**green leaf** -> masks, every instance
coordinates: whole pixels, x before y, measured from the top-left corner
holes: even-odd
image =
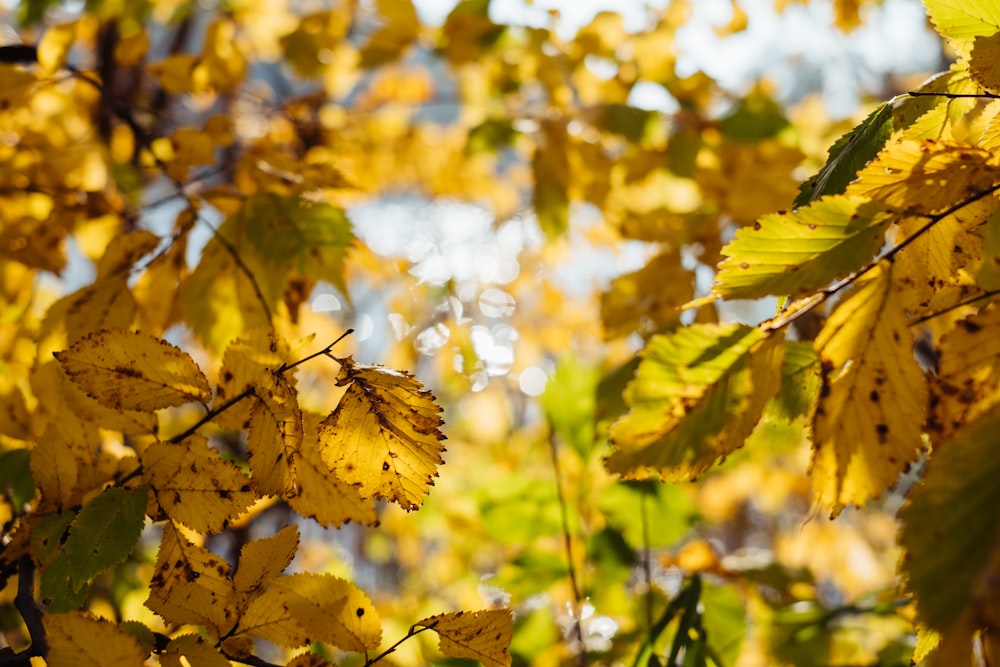
[[[30,470],[31,449],[25,448],[20,448],[0,452],[0,494],[6,494],[10,499],[14,509],[19,512],[35,497],[35,485]]]
[[[648,125],[657,116],[652,112],[622,104],[612,104],[603,106],[598,124],[601,128],[610,133],[617,134],[634,143],[640,142],[646,134]]]
[[[978,36],[988,36],[1000,31],[1000,5],[990,0],[925,0],[925,5],[929,16],[936,29],[942,36],[957,39],[966,39]]]
[[[811,343],[800,341],[786,341],[784,359],[781,370],[782,382],[781,389],[765,408],[765,415],[771,419],[789,423],[807,414],[812,410],[820,388],[819,361]]]
[[[653,337],[642,354],[642,360],[625,396],[631,412],[611,426],[611,438],[618,449],[606,460],[609,471],[636,478],[654,470],[666,479],[676,481],[694,479],[713,464],[739,448],[758,422],[766,402],[779,388],[783,337],[743,325],[696,324],[671,334]]]
[[[736,665],[746,630],[746,613],[743,599],[734,586],[728,585],[713,585],[707,582],[702,589],[701,602],[704,606],[702,621],[710,648],[721,658],[724,665]]]
[[[251,198],[233,219],[234,224],[243,232],[271,270],[287,273],[290,268],[308,278],[327,281],[338,288],[343,294],[347,294],[344,275],[345,260],[355,241],[350,221],[342,210],[325,204],[311,202],[300,197],[281,197],[272,193],[260,193]]]
[[[859,268],[871,259],[882,244],[884,231],[893,222],[893,216],[877,204],[864,198],[839,195],[824,198],[794,212],[765,215],[751,227],[738,230],[735,239],[722,249],[726,257],[720,265],[714,290],[720,296],[727,299],[749,299],[772,295],[799,295],[819,289]]]
[[[726,137],[738,141],[757,142],[774,136],[790,125],[781,106],[761,88],[756,88],[743,99],[734,111],[720,120],[719,128]]]
[[[468,134],[466,150],[470,155],[495,152],[499,149],[510,145],[518,135],[509,120],[497,119],[489,119],[470,129]]]
[[[583,365],[570,354],[560,360],[553,375],[548,381],[545,391],[540,398],[540,403],[554,431],[581,456],[585,456],[594,445],[594,429],[595,395],[599,376],[596,368]]]
[[[63,512],[44,517],[34,528],[31,535],[31,545],[32,553],[39,562],[45,563],[53,556],[62,543],[65,533],[76,516],[76,512],[67,510]]]
[[[887,102],[877,107],[864,121],[837,140],[829,150],[829,156],[827,162],[816,175],[804,182],[799,189],[799,193],[794,202],[794,208],[804,206],[826,195],[842,194],[861,168],[878,154],[893,131],[893,108],[891,103]]]
[[[961,431],[953,439],[936,448],[927,466],[923,482],[914,490],[908,502],[901,511],[902,529],[900,542],[906,551],[901,568],[915,597],[918,620],[935,630],[945,633],[957,620],[968,612],[986,627],[999,623],[994,583],[1000,575],[1000,569],[995,542],[1000,526],[1000,458],[996,455],[1000,430],[1000,411],[994,410],[987,416]]]
[[[697,517],[694,501],[687,488],[679,485],[647,481],[617,483],[608,487],[600,496],[599,507],[609,524],[621,531],[628,543],[635,548],[643,547],[646,540],[650,548],[674,546],[687,532]],[[643,521],[644,514],[648,523],[648,534],[644,536]]]
[[[85,505],[73,522],[63,549],[42,576],[42,596],[51,599],[50,610],[63,611],[78,606],[91,580],[100,572],[124,562],[137,543],[144,523],[148,492],[144,485],[133,489],[109,488]]]

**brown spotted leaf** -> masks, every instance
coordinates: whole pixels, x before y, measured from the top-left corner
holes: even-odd
[[[321,423],[319,437],[323,458],[345,483],[357,485],[363,496],[387,498],[408,510],[418,509],[433,482],[443,452],[440,407],[435,404],[433,395],[409,374],[380,367],[360,365],[348,358],[343,360],[336,384],[349,386],[337,408]]]
[[[187,353],[165,341],[140,332],[102,330],[91,334],[55,356],[74,383],[104,406],[116,410],[151,411],[195,401],[207,402],[211,396],[209,384],[203,373]]]
[[[432,629],[439,635],[440,649],[446,656],[454,658],[467,658],[477,660],[487,667],[509,667],[512,662],[509,649],[513,633],[513,621],[510,611],[505,609],[462,612],[442,614],[423,619],[414,625]]]
[[[891,290],[891,264],[882,261],[843,299],[824,325],[815,342],[821,365],[822,386],[814,420],[814,448],[811,469],[815,497],[818,503],[835,514],[848,504],[862,505],[894,484],[907,465],[915,459],[921,443],[921,430],[926,410],[926,381],[913,355],[913,339],[908,327],[909,323]]]

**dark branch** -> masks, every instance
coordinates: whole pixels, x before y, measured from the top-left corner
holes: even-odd
[[[416,629],[416,626],[411,626],[407,634],[374,658],[365,659],[364,667],[369,667],[392,653],[404,642],[410,638],[424,631],[432,629],[437,625],[437,620],[429,625]]]
[[[952,93],[940,92],[918,91],[908,91],[906,94],[912,97],[939,97],[949,99],[965,99],[969,98],[976,99],[1000,99],[1000,95],[988,92],[976,93]]]

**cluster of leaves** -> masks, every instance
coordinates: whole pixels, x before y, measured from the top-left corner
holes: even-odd
[[[345,1],[303,16],[284,3],[233,2],[214,12],[172,2],[94,3],[68,23],[44,0],[21,3],[25,29],[50,14],[35,46],[0,47],[0,491],[0,574],[19,618],[0,622],[30,647],[0,649],[0,664],[138,664],[154,653],[161,664],[263,664],[266,650],[289,665],[426,663],[434,650],[410,639],[432,628],[445,655],[496,665],[601,660],[700,665],[921,661],[960,665],[996,651],[996,495],[990,449],[997,418],[994,325],[1000,243],[1000,101],[995,101],[1000,4],[925,0],[930,18],[957,58],[950,70],[878,107],[822,155],[837,126],[782,109],[764,82],[737,98],[702,73],[678,74],[676,36],[690,18],[691,2],[673,1],[643,31],[628,32],[620,15],[602,12],[568,40],[555,30],[496,24],[485,0],[463,0],[438,27],[423,26],[411,0]],[[481,285],[419,284],[362,245],[346,212],[352,205],[413,192],[485,206],[503,227],[531,211],[546,240],[520,253],[521,274],[502,286],[516,296],[516,316],[469,315]],[[411,374],[332,355],[344,326],[306,307],[318,288],[350,297],[370,289],[405,323],[391,366],[433,373],[450,419],[450,474],[437,478],[444,451],[439,403]],[[367,558],[394,584],[363,590],[329,559],[313,571],[282,574],[295,557],[307,561],[304,518],[328,528],[362,524]],[[537,421],[519,393],[498,381],[481,390],[472,377],[488,366],[475,336],[512,325],[523,334],[514,368],[553,367]],[[624,241],[649,245],[646,264],[577,301],[551,270],[582,245],[617,252]],[[841,517],[831,525],[807,524],[800,541],[854,560],[881,547],[883,561],[903,547],[901,595],[892,576],[867,578],[819,553],[796,557],[785,524],[808,507]],[[879,498],[902,480],[917,479],[897,539],[879,526]],[[779,297],[778,314],[758,325],[720,323],[729,301]],[[677,104],[671,116],[633,104],[640,86],[654,86]],[[431,331],[448,342],[441,354],[416,356],[408,332]],[[842,30],[860,25],[862,2],[837,0],[834,19]],[[746,15],[736,0],[722,35],[746,28]],[[702,296],[697,275],[714,271],[712,293]],[[140,591],[145,610],[127,609],[128,590]],[[804,163],[820,170],[802,185],[794,176]],[[763,564],[750,556],[763,543],[775,556]],[[383,649],[383,627],[403,638]],[[575,224],[596,209],[602,225]],[[93,280],[72,278],[90,260]],[[796,458],[808,450],[808,481]],[[335,342],[311,353],[315,336]]]

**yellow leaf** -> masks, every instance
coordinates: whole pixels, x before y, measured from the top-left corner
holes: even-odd
[[[240,619],[238,631],[287,648],[296,648],[308,645],[316,639],[299,623],[284,603],[283,593],[273,588],[251,599]]]
[[[261,494],[286,496],[293,488],[293,466],[303,440],[302,414],[298,404],[297,393],[286,378],[265,372],[259,376],[249,420],[247,443],[247,454],[255,486]]]
[[[921,444],[921,430],[926,410],[926,381],[913,355],[909,323],[891,289],[891,264],[883,261],[838,305],[814,342],[821,364],[822,386],[814,420],[814,448],[811,470],[816,501],[836,514],[847,504],[862,505],[894,484],[900,474],[916,457]]]
[[[165,667],[231,667],[230,661],[215,648],[205,638],[195,634],[186,634],[171,639],[165,650],[159,653],[160,666]]]
[[[362,495],[386,498],[409,510],[418,508],[433,482],[443,452],[440,409],[434,402],[433,395],[408,373],[383,368],[356,364],[351,358],[345,358],[336,385],[348,387],[338,406],[320,425],[320,444],[324,459],[344,482],[358,486]]]
[[[60,70],[65,64],[70,49],[76,38],[77,27],[76,22],[71,22],[52,27],[47,31],[38,44],[38,64],[50,74]]]
[[[192,624],[204,626],[214,638],[222,637],[233,627],[237,620],[234,606],[235,592],[233,583],[229,576],[230,565],[223,559],[188,541],[173,523],[167,522],[164,527],[156,564],[149,589],[150,594],[144,605],[169,622],[176,625]]]
[[[97,281],[128,272],[139,259],[156,248],[160,238],[148,231],[139,230],[118,235],[108,244],[97,265]]]
[[[213,408],[216,409],[256,386],[262,376],[270,375],[284,364],[292,361],[289,344],[272,329],[261,328],[253,330],[242,335],[227,346],[223,356]],[[222,412],[214,420],[219,426],[236,430],[249,428],[250,413],[253,401],[241,401]]]
[[[220,532],[233,519],[248,508],[257,498],[251,490],[250,479],[231,462],[222,460],[217,452],[208,446],[207,439],[199,435],[192,435],[178,444],[159,442],[147,447],[141,457],[146,482],[150,485],[153,496],[170,518],[198,532]]]
[[[77,490],[78,463],[67,443],[57,436],[55,428],[51,424],[43,437],[39,439],[32,450],[30,465],[33,478],[42,498],[42,508],[53,508],[58,511],[71,507],[79,501]]]
[[[312,518],[325,527],[338,527],[349,521],[373,526],[378,520],[373,501],[362,496],[357,486],[341,480],[324,460],[317,444],[317,426],[311,414],[307,427],[310,437],[306,438],[297,458],[295,468],[295,489],[284,498],[292,508],[303,517]]]
[[[144,29],[140,29],[139,31],[131,35],[123,37],[115,44],[114,55],[115,62],[122,67],[133,67],[139,64],[143,59],[148,51],[150,44],[148,34]]]
[[[174,54],[159,62],[150,65],[146,68],[153,76],[157,78],[164,90],[173,95],[203,91],[207,85],[207,76],[203,68],[199,68],[201,57],[193,54]]]
[[[103,330],[90,335],[55,356],[71,379],[90,396],[105,406],[114,409],[150,411],[194,401],[206,402],[212,397],[208,381],[188,354],[163,340],[138,332]]]
[[[889,142],[876,158],[857,174],[857,179],[848,186],[846,194],[867,197],[903,213],[929,215],[941,212],[964,200],[970,200],[995,188],[1000,179],[1000,166],[991,152],[972,145],[946,141],[898,139]]]
[[[222,18],[214,21],[207,27],[204,47],[203,62],[207,70],[209,82],[215,89],[225,92],[234,90],[242,83],[247,71],[247,63],[237,44],[236,38],[236,24],[228,18]]]
[[[266,588],[290,563],[295,554],[299,544],[299,530],[294,524],[286,527],[271,537],[249,542],[242,547],[237,571],[234,576],[235,589],[244,599],[248,599]]]
[[[43,618],[49,650],[46,660],[47,667],[142,667],[145,663],[146,654],[133,636],[109,622],[81,612],[72,612],[60,614],[46,614]]]
[[[360,653],[378,648],[382,632],[378,615],[370,600],[362,591],[349,581],[328,574],[297,574],[278,578],[273,584],[272,590],[277,591],[283,604],[297,621],[309,634],[312,640],[323,641],[342,649]]]
[[[41,332],[42,346],[49,350],[59,349],[77,342],[86,335],[101,329],[126,329],[131,326],[136,310],[135,302],[127,283],[127,275],[119,274],[98,281],[60,299],[50,307],[43,322]]]
[[[285,667],[335,667],[335,665],[314,653],[304,653],[294,657]]]
[[[927,429],[935,443],[943,441],[954,434],[961,428],[979,418],[1000,402],[1000,337],[994,335],[1000,325],[1000,307],[994,304],[979,313],[957,322],[954,328],[943,336],[939,345],[938,375],[931,383],[931,412]]]
[[[433,629],[439,635],[440,649],[446,656],[454,658],[467,658],[480,661],[487,667],[509,667],[512,663],[509,648],[513,633],[513,621],[510,611],[505,609],[468,612],[460,612],[436,615],[420,621],[414,625]]]

